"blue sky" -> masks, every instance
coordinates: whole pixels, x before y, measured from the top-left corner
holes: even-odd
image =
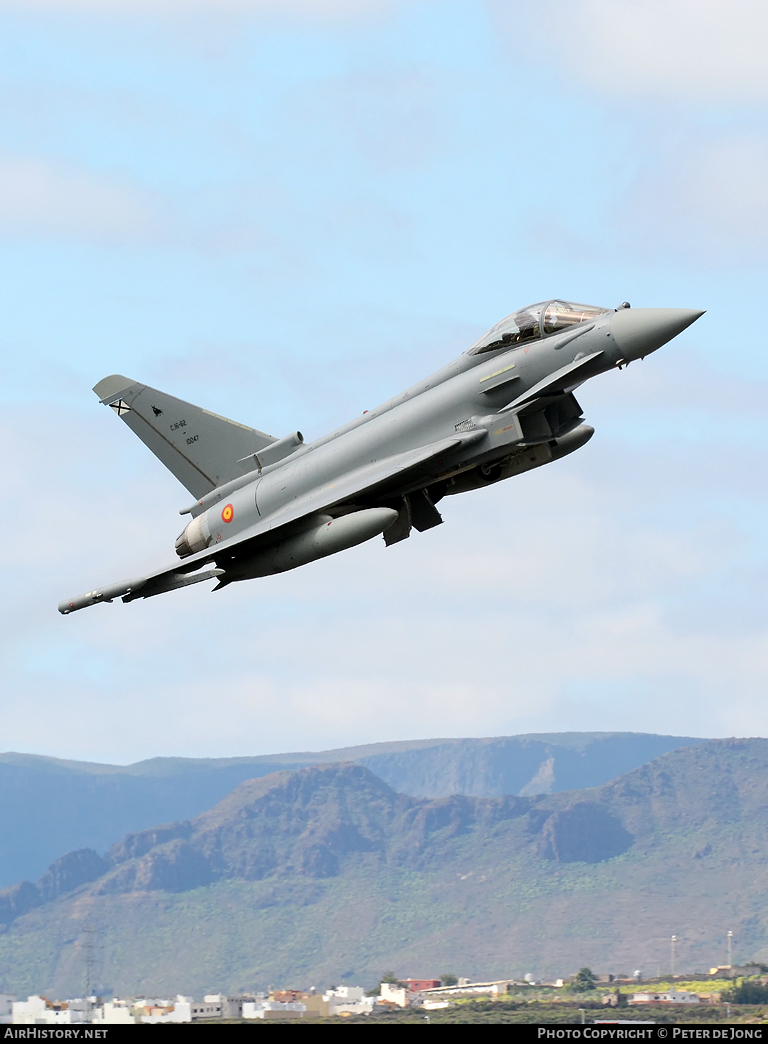
[[[406,0],[0,0],[0,364],[7,487],[1,748],[120,763],[162,754],[218,756],[330,747],[388,739],[571,730],[633,730],[708,736],[768,734],[765,491],[767,361],[762,331],[768,236],[765,38],[768,14],[760,4],[622,0],[410,2]],[[578,396],[597,435],[574,457],[496,487],[443,502],[444,526],[386,550],[380,540],[304,569],[210,594],[203,586],[143,603],[105,605],[64,619],[55,612],[60,598],[170,562],[188,495],[89,391],[105,374],[120,372],[280,436],[299,428],[311,439],[375,405],[467,348],[480,333],[517,306],[554,295],[595,303],[707,308],[704,319],[645,362],[589,383]]]

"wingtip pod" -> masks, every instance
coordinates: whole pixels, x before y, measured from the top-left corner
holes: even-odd
[[[66,615],[84,608],[103,602],[110,602],[116,598],[122,597],[140,589],[146,582],[146,578],[137,578],[128,581],[124,581],[91,591],[77,597],[60,602],[58,606],[59,613]]]

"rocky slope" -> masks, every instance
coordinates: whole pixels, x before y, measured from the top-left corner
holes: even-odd
[[[38,877],[48,864],[69,851],[89,847],[101,853],[129,831],[137,831],[160,822],[191,818],[219,801],[239,783],[281,770],[340,761],[353,761],[366,766],[400,792],[429,797],[458,793],[483,796],[556,791],[598,785],[679,746],[701,742],[690,738],[631,734],[600,734],[586,733],[485,739],[402,741],[329,751],[224,759],[158,758],[128,766],[101,765],[19,754],[0,754],[0,889],[21,879]]]

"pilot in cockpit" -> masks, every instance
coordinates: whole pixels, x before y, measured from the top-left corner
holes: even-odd
[[[469,349],[468,354],[474,355],[517,346],[541,337],[559,333],[575,325],[591,321],[599,315],[608,313],[612,309],[557,300],[532,304],[509,315],[494,326]]]

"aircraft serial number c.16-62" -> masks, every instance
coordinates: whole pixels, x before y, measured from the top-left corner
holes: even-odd
[[[430,377],[337,430],[308,444],[299,430],[280,439],[219,416],[119,375],[107,376],[93,388],[196,499],[180,512],[192,517],[176,541],[177,564],[158,572],[100,588],[58,604],[63,615],[106,600],[146,598],[214,578],[218,589],[235,582],[286,571],[343,550],[382,534],[387,547],[443,522],[436,505],[447,496],[477,489],[554,461],[583,446],[593,434],[573,393],[585,380],[648,355],[676,336],[703,314],[700,310],[619,307],[615,310],[552,299],[522,308],[499,322],[462,355]]]

